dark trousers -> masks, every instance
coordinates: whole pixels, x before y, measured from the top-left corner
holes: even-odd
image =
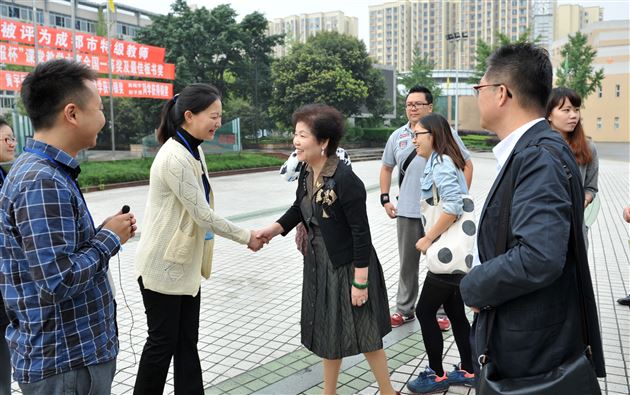
[[[459,289],[459,285],[448,281],[443,281],[428,273],[424,283],[416,310],[416,314],[419,318],[423,340],[429,361],[429,366],[441,377],[444,373],[442,364],[443,346],[443,340],[441,331],[435,317],[439,307],[443,305],[446,314],[451,321],[451,325],[460,356],[463,369],[469,372],[473,372],[471,348],[469,341],[470,325],[466,316],[462,299]]]
[[[197,348],[200,306],[200,291],[196,297],[175,295],[167,295],[145,289],[140,277],[139,282],[147,317],[148,335],[146,343],[143,350],[135,383],[134,394],[146,394],[155,395],[163,393],[171,358],[174,358],[174,386],[176,395],[204,394],[201,367]]]
[[[7,323],[2,323],[0,326],[0,395],[11,395],[11,357],[5,335]],[[5,314],[4,311],[0,311],[0,314]],[[2,297],[0,294],[0,298]]]

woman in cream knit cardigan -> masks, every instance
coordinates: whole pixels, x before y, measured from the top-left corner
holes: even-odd
[[[157,137],[162,146],[151,167],[149,193],[142,232],[137,250],[136,271],[147,316],[148,338],[143,350],[133,394],[162,394],[171,360],[174,356],[174,380],[176,393],[203,393],[202,376],[197,347],[199,321],[201,276],[208,278],[210,274],[213,244],[215,234],[246,245],[253,250],[261,249],[262,243],[251,231],[241,228],[218,215],[213,209],[213,196],[200,144],[205,140],[212,140],[215,132],[221,125],[222,108],[219,91],[215,87],[205,84],[194,84],[188,86],[164,105]]]

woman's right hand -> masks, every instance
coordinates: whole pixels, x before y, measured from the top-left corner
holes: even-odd
[[[263,244],[268,244],[272,238],[279,234],[283,232],[282,226],[276,222],[264,228],[252,232],[253,237],[259,242],[261,243],[260,247],[253,251],[256,251],[261,248]],[[252,241],[250,238],[250,242]]]
[[[415,246],[417,250],[423,254],[426,254],[426,252],[433,242],[434,241],[426,236],[424,236],[418,240]]]
[[[247,245],[248,248],[255,252],[259,251],[264,245],[265,243],[264,239],[260,238],[258,238],[256,232],[252,230],[251,232],[250,230],[250,239]]]

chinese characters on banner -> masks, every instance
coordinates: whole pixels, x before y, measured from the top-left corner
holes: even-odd
[[[158,47],[126,41],[112,39],[112,57],[122,58],[138,61],[160,63],[164,63],[165,48]],[[34,45],[34,30],[32,25],[14,20],[0,19],[0,40],[16,42],[25,44]],[[53,28],[45,26],[38,26],[38,45],[72,51],[72,32],[69,30]],[[106,38],[80,32],[75,32],[75,47],[78,52],[86,53],[91,55],[107,57],[110,48]]]
[[[174,80],[175,76],[175,67],[173,64],[146,62],[135,60],[112,58],[112,74]],[[29,66],[35,66],[35,51],[34,47],[10,44],[0,42],[0,63]],[[107,57],[103,58],[95,55],[77,54],[76,59],[100,73],[108,73]],[[72,60],[73,56],[72,52],[51,49],[39,48],[38,51],[39,54],[38,58],[41,62],[59,58],[63,58]]]
[[[171,80],[175,79],[175,66],[164,62],[165,48],[119,40],[111,40],[111,46],[106,38],[80,32],[75,32],[74,46],[77,52],[76,59],[102,74],[109,73],[110,67],[113,74],[120,75]],[[28,45],[34,45],[35,36],[33,25],[9,19],[0,19],[0,63],[27,66],[35,66],[35,48]],[[43,61],[60,58],[73,59],[72,32],[69,30],[37,26],[38,60]],[[173,84],[148,81],[113,80],[112,87],[113,96],[143,98],[170,99],[173,94]],[[19,90],[22,82],[27,73],[6,71],[0,71],[0,90]],[[110,95],[108,79],[98,79],[97,83],[101,96]],[[107,59],[111,49],[111,66]]]
[[[164,83],[149,81],[121,80],[112,80],[112,87],[113,96],[118,97],[148,98],[159,99],[170,99],[173,95],[173,85],[169,83]],[[29,74],[25,72],[5,71],[0,69],[0,90],[15,91],[19,90],[24,79]],[[96,81],[100,96],[109,96],[109,80],[100,78]]]

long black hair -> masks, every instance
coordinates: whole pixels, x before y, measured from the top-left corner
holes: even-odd
[[[196,83],[187,86],[178,94],[173,97],[173,99],[167,101],[162,108],[160,125],[157,130],[157,139],[160,144],[164,144],[169,138],[174,136],[177,130],[184,122],[184,113],[189,110],[194,114],[204,111],[217,100],[221,100],[221,96],[219,90],[213,85],[202,83]]]

